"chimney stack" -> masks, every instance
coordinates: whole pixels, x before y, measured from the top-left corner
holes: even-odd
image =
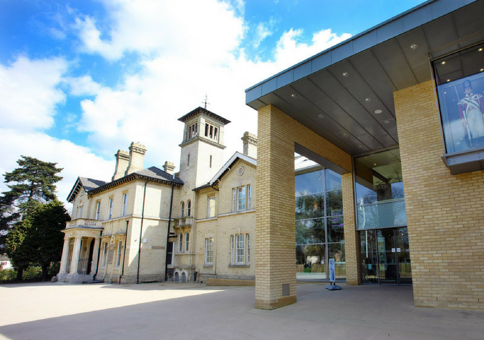
[[[144,156],[146,151],[147,150],[145,146],[138,143],[137,143],[132,142],[129,148],[130,152],[129,153],[129,164],[125,174],[126,175],[139,171],[143,169],[144,160]]]
[[[243,154],[253,158],[256,159],[257,157],[257,136],[248,132],[245,132],[242,138],[241,138],[243,142]]]
[[[166,161],[163,167],[165,172],[167,172],[167,173],[172,175],[174,174],[175,164],[171,162],[167,161]]]
[[[118,151],[115,155],[116,159],[116,163],[115,172],[112,178],[112,182],[113,181],[120,178],[124,176],[129,164],[129,156],[128,152],[122,150],[118,150]]]

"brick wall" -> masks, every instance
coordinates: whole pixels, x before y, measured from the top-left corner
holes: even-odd
[[[405,194],[412,269],[414,300],[416,306],[478,310],[484,310],[484,172],[480,171],[452,176],[442,161],[443,149],[440,130],[439,116],[436,106],[436,97],[432,82],[430,81],[394,93]]]
[[[258,200],[256,218],[256,308],[270,309],[279,307],[296,302],[295,231],[294,213],[295,209],[294,154],[294,144],[298,143],[334,163],[351,172],[351,157],[346,153],[315,133],[294,120],[275,107],[270,105],[258,110],[258,155],[257,178],[257,194]],[[345,212],[345,236],[347,225],[354,227],[354,214],[350,215]],[[283,285],[289,285],[289,295],[283,297]],[[347,240],[346,249],[356,249],[356,244],[350,246]],[[344,185],[345,190],[353,188],[348,185]],[[343,203],[348,205],[348,197]],[[351,277],[356,274],[346,272]],[[350,207],[343,206],[345,211]],[[356,269],[356,265],[348,267]]]

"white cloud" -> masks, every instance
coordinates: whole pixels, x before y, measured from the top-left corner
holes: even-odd
[[[66,77],[65,80],[70,86],[70,94],[75,95],[73,96],[96,95],[100,91],[101,87],[100,85],[92,80],[91,76],[86,75],[81,77]]]
[[[115,164],[113,160],[107,161],[93,154],[93,152],[87,148],[76,145],[69,141],[53,138],[43,133],[37,132],[32,132],[22,133],[21,138],[18,131],[12,129],[0,128],[0,145],[7,146],[2,148],[2,162],[0,162],[0,173],[10,172],[18,166],[17,161],[21,155],[34,157],[43,161],[59,163],[56,166],[64,170],[59,174],[65,178],[57,184],[57,193],[59,200],[64,201],[67,197],[78,176],[88,177],[103,180],[109,180],[114,172],[114,168]],[[8,190],[2,179],[0,183],[0,192]]]
[[[46,129],[51,127],[54,122],[53,118],[56,105],[65,101],[65,94],[56,87],[60,82],[63,74],[67,71],[68,64],[64,59],[58,58],[35,60],[30,60],[24,56],[20,56],[11,64],[7,66],[0,65],[0,118],[2,122],[2,127],[19,128],[23,130]]]
[[[256,30],[256,34],[255,38],[253,42],[253,47],[257,48],[259,47],[261,42],[267,37],[271,35],[272,35],[272,33],[269,29],[265,23],[259,23],[257,26]]]

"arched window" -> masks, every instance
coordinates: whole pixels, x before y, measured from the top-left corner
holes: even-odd
[[[191,202],[189,199],[187,202],[187,216],[191,216]]]
[[[184,215],[184,202],[181,202],[180,209],[180,217],[183,217]]]

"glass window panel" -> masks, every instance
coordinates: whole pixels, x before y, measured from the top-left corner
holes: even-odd
[[[342,190],[328,192],[326,192],[326,204],[327,210],[326,212],[327,216],[339,215],[343,213]]]
[[[342,188],[341,175],[329,169],[325,169],[326,179],[326,191],[340,190]]]
[[[344,241],[344,228],[343,217],[342,215],[338,215],[336,216],[328,217],[327,219],[328,237],[328,242],[339,242]]]
[[[296,197],[296,219],[304,219],[309,218],[324,217],[324,194],[315,194],[317,195],[312,195]]]
[[[325,230],[324,219],[318,219],[300,220],[296,221],[296,244],[302,244],[325,243]]]
[[[326,279],[326,271],[327,265],[325,259],[325,244],[315,244],[313,245],[296,245],[296,261],[297,279]]]
[[[313,172],[295,176],[295,185],[296,197],[301,196],[319,193],[324,191],[324,179],[323,170]]]

